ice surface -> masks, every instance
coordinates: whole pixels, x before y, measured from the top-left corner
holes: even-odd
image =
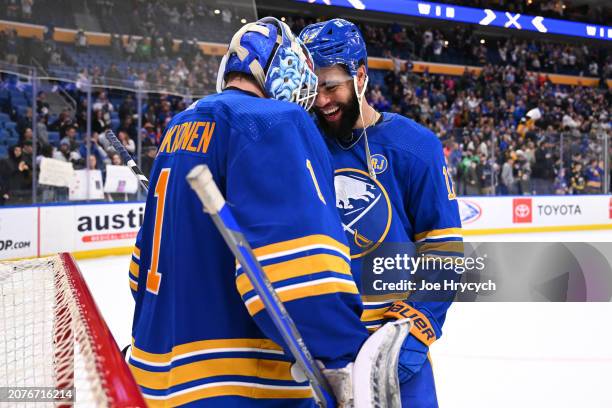
[[[442,338],[432,346],[431,351],[440,406],[444,408],[514,407],[612,407],[612,302],[604,303],[455,303],[449,311]],[[103,258],[82,260],[78,262],[89,286],[118,344],[122,348],[131,342],[131,327],[134,305],[129,288],[127,275],[129,256],[113,256]],[[612,241],[612,234],[608,231],[576,232],[498,235],[482,237],[467,237],[471,241],[574,241],[579,242]]]

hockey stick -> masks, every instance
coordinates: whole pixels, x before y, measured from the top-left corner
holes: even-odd
[[[146,193],[148,193],[149,187],[149,182],[147,178],[140,169],[133,159],[130,154],[127,150],[122,144],[112,130],[108,129],[106,133],[106,137],[114,148],[137,178],[140,184]]]
[[[247,242],[215,182],[209,169],[206,165],[196,165],[187,176],[187,180],[192,188],[196,193],[204,206],[204,211],[210,214],[216,226],[234,255],[244,270],[259,297],[262,301],[268,314],[287,345],[297,364],[309,381],[317,404],[322,407],[335,407],[335,401],[328,383],[307,348],[302,337],[252,251],[251,247]]]

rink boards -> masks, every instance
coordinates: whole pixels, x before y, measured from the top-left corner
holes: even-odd
[[[39,256],[65,251],[81,257],[126,253],[130,251],[144,215],[144,202],[129,202],[125,203],[107,203],[13,207],[0,208],[0,259],[8,259]],[[480,197],[463,197],[458,199],[465,236],[541,232],[607,230],[612,234],[612,197],[600,195],[586,196]]]

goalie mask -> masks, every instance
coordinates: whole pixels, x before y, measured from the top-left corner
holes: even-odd
[[[249,23],[244,26],[233,36],[227,52],[221,62],[217,79],[217,92],[221,92],[226,86],[225,79],[228,73],[237,72],[248,74],[253,76],[263,91],[266,97],[296,103],[306,110],[310,109],[316,97],[317,85],[317,77],[314,73],[312,58],[309,52],[299,39],[295,37],[288,26],[274,17],[266,17],[254,23]]]

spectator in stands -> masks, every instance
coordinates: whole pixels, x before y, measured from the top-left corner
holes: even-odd
[[[124,50],[124,52],[126,56],[127,61],[132,61],[134,58],[138,46],[138,42],[136,38],[130,35],[125,43]]]
[[[62,139],[59,144],[59,148],[55,149],[53,152],[52,158],[58,160],[65,162],[69,162],[76,166],[79,165],[82,158],[78,152],[70,149],[70,143],[67,139]]]
[[[13,158],[14,153],[11,153],[11,149],[17,148],[17,145],[9,150],[9,157],[4,159],[0,159],[0,205],[4,205],[11,198],[10,193],[13,182],[13,179],[15,175],[16,162]]]
[[[122,145],[123,145],[130,154],[134,154],[136,150],[135,142],[134,141],[129,135],[127,131],[123,130],[119,130],[117,136]]]
[[[48,130],[60,132],[60,136],[65,136],[65,131],[67,127],[73,125],[73,120],[69,110],[63,110],[58,116],[54,122],[49,125]]]
[[[46,123],[48,119],[48,116],[37,116],[37,122],[36,133],[37,141],[39,145],[44,146],[49,144],[49,139],[47,127]]]
[[[112,18],[113,14],[113,9],[116,3],[112,0],[96,0],[97,5],[100,12],[102,16],[108,18],[108,17]]]
[[[567,194],[569,190],[566,178],[565,177],[565,169],[561,168],[556,178],[555,177],[554,190],[556,195],[563,195]]]
[[[118,153],[114,152],[113,152],[109,154],[110,162],[111,165],[120,166],[124,165],[120,155]]]
[[[592,159],[589,166],[585,172],[586,186],[585,190],[587,194],[601,194],[602,190],[603,170],[599,166],[598,159]]]
[[[0,206],[4,206],[6,203],[10,198],[8,187],[8,179],[3,177],[0,177]],[[0,176],[2,172],[1,168],[0,167]]]
[[[111,54],[113,58],[113,59],[118,61],[122,59],[123,55],[124,49],[122,38],[123,37],[116,33],[111,34]]]
[[[22,150],[22,157],[24,162],[28,165],[29,169],[32,169],[33,157],[33,144],[32,140],[25,140],[22,144],[21,142]]]
[[[152,53],[152,42],[151,37],[146,37],[141,39],[136,50],[136,61],[143,62],[147,62],[151,61]]]
[[[87,48],[88,44],[88,40],[86,35],[83,29],[78,29],[77,34],[76,32],[74,44],[77,51],[78,52],[82,52]]]
[[[61,52],[54,44],[52,44],[47,48],[47,52],[49,56],[48,60],[48,64],[58,66],[63,65],[62,53]]]
[[[31,20],[32,16],[32,9],[34,1],[35,0],[21,0],[21,4],[22,18],[26,20]]]
[[[107,124],[104,118],[104,112],[101,110],[95,110],[93,115],[91,128],[93,132],[100,133],[101,133],[105,132],[108,128]]]
[[[585,193],[586,183],[582,169],[582,164],[579,162],[574,162],[572,166],[572,170],[570,182],[570,193],[576,195],[583,194]]]
[[[92,132],[90,140],[89,149],[89,157],[95,156],[97,165],[99,169],[103,169],[104,164],[110,161],[108,155],[106,151],[101,144],[99,138],[99,134],[96,132]],[[87,147],[87,143],[84,143],[80,146],[79,153],[81,157],[88,157]]]
[[[100,164],[95,154],[90,154],[87,158],[87,170],[99,170],[102,174],[102,182],[103,184],[106,180],[106,170],[104,166]]]
[[[24,115],[19,116],[18,120],[17,121],[16,129],[19,134],[23,134],[26,128],[31,128],[32,126],[32,109],[31,107],[27,107]]]
[[[160,135],[156,127],[152,123],[147,121],[145,123],[141,132],[142,136],[142,140],[143,146],[154,146],[158,145]]]
[[[160,60],[166,62],[168,61],[167,55],[168,56],[167,50],[164,43],[164,39],[161,37],[157,37],[154,41],[154,46],[152,49],[152,57],[156,60]]]
[[[77,131],[76,127],[72,126],[67,126],[64,130],[64,136],[60,141],[60,143],[64,143],[64,142],[68,143],[69,147],[70,147],[69,151],[75,151],[79,148],[79,144],[76,139],[77,133]]]
[[[46,99],[46,93],[43,91],[39,91],[37,95],[36,103],[37,109],[37,114],[40,115],[45,116],[49,114],[50,105],[49,104]]]
[[[106,92],[100,92],[97,98],[92,107],[94,111],[102,111],[102,118],[106,126],[110,126],[111,122],[111,114],[114,110],[114,106],[109,100],[107,96]]]
[[[481,153],[479,162],[477,170],[477,174],[479,178],[480,182],[480,194],[486,196],[494,194],[495,176],[494,176],[497,170],[492,160],[487,158],[487,155]]]
[[[102,70],[99,65],[94,65],[90,72],[90,80],[92,85],[103,85],[104,83]]]
[[[501,178],[500,191],[501,195],[510,195],[515,194],[515,190],[514,186],[515,182],[514,178],[513,169],[514,161],[510,155],[509,155],[506,160],[502,167]]]
[[[146,73],[142,71],[140,71],[137,76],[137,77],[134,81],[134,87],[138,90],[144,90],[149,89],[148,87],[148,83]]]
[[[154,146],[150,146],[143,149],[144,151],[144,155],[142,158],[142,169],[145,176],[149,177],[152,169],[153,163],[157,154],[157,148]]]
[[[126,133],[131,140],[134,141],[137,139],[137,131],[136,125],[132,116],[126,116],[121,122],[120,127],[119,125],[118,133],[122,132]]]
[[[87,165],[87,169],[90,170],[100,170],[100,166],[96,156],[95,154],[91,154],[88,156]]]
[[[90,86],[91,84],[89,73],[87,68],[82,68],[78,73],[76,78],[76,82],[75,85],[77,89],[85,93]]]
[[[517,185],[518,189],[517,193],[520,195],[532,195],[531,176],[531,167],[529,162],[526,157],[524,152],[520,149],[515,152],[517,157],[516,164],[515,162],[517,177]]]
[[[23,133],[20,134],[19,140],[19,144],[22,145],[27,141],[31,144],[33,141],[33,133],[32,129],[28,127],[29,128],[24,129]]]
[[[174,44],[174,39],[171,32],[167,31],[163,38],[164,46],[164,48],[168,57],[173,57],[175,53]]]
[[[6,180],[3,195],[7,195],[14,201],[27,201],[28,195],[31,190],[32,177],[31,170],[31,159],[24,156],[22,147],[17,145],[9,148],[8,154],[8,158],[2,161],[2,179]]]
[[[136,105],[133,97],[131,93],[124,97],[122,102],[118,109],[119,119],[122,120],[127,116],[133,116],[136,112]],[[149,110],[153,108],[149,107]]]
[[[4,3],[6,4],[6,9],[7,17],[10,18],[17,18],[19,14],[19,0],[8,0]]]
[[[480,178],[478,175],[479,158],[473,155],[468,162],[465,170],[464,171],[465,195],[472,196],[480,194],[480,191],[482,187]]]
[[[112,63],[105,73],[105,77],[110,79],[119,80],[123,80],[123,75],[121,71],[120,71],[115,63]]]
[[[4,41],[4,49],[5,59],[7,63],[12,64],[18,64],[18,56],[21,45],[21,40],[17,35],[17,31],[13,29],[7,29],[7,35]]]

